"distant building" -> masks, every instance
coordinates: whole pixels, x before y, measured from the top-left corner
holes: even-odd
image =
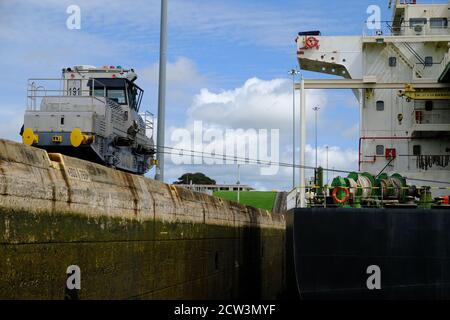
[[[238,191],[238,189],[241,191],[252,191],[255,189],[251,187],[246,185],[239,185],[235,184],[229,185],[210,185],[188,184],[178,184],[175,186],[181,187],[195,191],[212,195],[214,192],[219,191]]]

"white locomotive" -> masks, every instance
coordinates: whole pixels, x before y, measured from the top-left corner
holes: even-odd
[[[137,76],[133,69],[128,70],[118,66],[107,66],[99,68],[91,66],[74,66],[76,67],[62,69],[62,79],[28,79],[28,106],[25,114],[24,125],[21,131],[22,139],[24,144],[44,149],[50,152],[60,153],[107,165],[122,170],[138,174],[145,174],[154,164],[155,147],[153,140],[153,116],[150,112],[139,113],[144,90],[135,84]]]

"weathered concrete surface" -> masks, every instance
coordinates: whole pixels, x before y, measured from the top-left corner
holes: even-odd
[[[274,203],[273,210],[271,210],[275,213],[285,213],[287,210],[287,192],[277,192],[276,197]]]
[[[285,225],[284,216],[244,206],[137,176],[110,169],[103,166],[56,154],[49,155],[44,151],[0,139],[0,299],[63,299],[66,294],[66,270],[69,265],[78,265],[81,269],[81,289],[77,294],[80,299],[187,299],[276,298],[285,288]]]

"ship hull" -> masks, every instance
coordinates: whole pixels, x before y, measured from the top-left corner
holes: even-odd
[[[298,291],[302,299],[450,299],[450,219],[450,210],[386,209],[329,209],[295,209],[288,214],[287,239],[287,248],[291,250],[291,258]]]

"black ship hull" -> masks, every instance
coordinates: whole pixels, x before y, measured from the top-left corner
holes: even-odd
[[[320,209],[296,209],[288,212],[287,238],[288,259],[287,271],[292,273],[291,285],[295,285],[301,299],[450,299],[450,209],[427,210],[411,209],[362,209],[322,208]]]

